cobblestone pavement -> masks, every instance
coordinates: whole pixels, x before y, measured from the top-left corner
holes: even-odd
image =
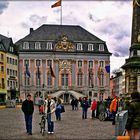
[[[47,130],[45,133],[45,137],[40,134],[40,129],[39,124],[41,116],[38,112],[38,108],[36,107],[35,106],[35,111],[33,117],[33,135],[27,135],[25,129],[24,115],[20,108],[10,108],[0,109],[0,139],[47,139],[56,139],[54,140],[61,139],[59,140],[68,139],[80,139],[78,140],[86,139],[90,139],[92,140],[97,139],[101,140],[102,139],[106,139],[108,140],[113,138],[115,129],[114,126],[111,125],[111,121],[104,121],[102,122],[97,119],[93,119],[93,121],[90,117],[91,115],[91,111],[89,108],[88,113],[88,118],[84,120],[82,120],[81,113],[81,109],[80,107],[78,111],[72,111],[70,105],[65,105],[65,108],[66,112],[62,114],[62,120],[60,121],[55,121],[54,126],[55,124],[55,133],[53,134],[47,134]]]

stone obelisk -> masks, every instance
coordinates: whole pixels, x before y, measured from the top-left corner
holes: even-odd
[[[128,60],[127,58],[125,63],[122,67],[125,71],[125,89],[126,93],[128,93],[130,94],[135,91],[139,91],[140,93],[140,0],[133,0],[133,8],[132,27],[131,42],[131,46],[129,50],[130,52]]]

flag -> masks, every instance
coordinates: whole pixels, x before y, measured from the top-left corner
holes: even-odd
[[[28,68],[28,64],[26,64],[26,69],[25,73],[26,77],[30,77],[30,73]]]
[[[40,74],[39,65],[37,68],[37,78],[40,79]]]
[[[51,75],[52,77],[56,78],[51,65],[50,64],[50,69]]]
[[[107,73],[110,73],[110,65],[106,65],[105,68]]]
[[[89,72],[89,79],[91,80],[91,84],[92,88],[94,87],[93,82],[93,76],[90,70]]]
[[[58,0],[57,2],[52,5],[51,4],[51,8],[55,8],[56,7],[61,6],[61,1],[63,0]]]

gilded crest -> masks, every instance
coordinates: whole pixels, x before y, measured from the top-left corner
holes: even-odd
[[[68,37],[64,35],[61,39],[62,40],[58,41],[58,43],[56,45],[56,49],[61,50],[67,51],[71,51],[74,50],[74,46],[69,40],[68,42]]]

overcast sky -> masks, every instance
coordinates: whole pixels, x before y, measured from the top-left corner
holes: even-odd
[[[132,13],[132,1],[127,0],[121,1],[112,1],[63,1],[62,6],[63,24],[66,25],[66,24],[79,25],[106,42],[109,50],[112,54],[111,59],[111,71],[120,67],[125,63],[125,58],[128,58],[129,52],[129,48],[131,44],[131,35]],[[0,34],[7,36],[12,37],[14,42],[18,41],[20,39],[29,34],[29,28],[37,29],[39,27],[43,24],[60,24],[60,7],[54,8],[50,6],[56,2],[54,0],[52,1],[10,1],[8,2],[4,1],[0,1]]]

